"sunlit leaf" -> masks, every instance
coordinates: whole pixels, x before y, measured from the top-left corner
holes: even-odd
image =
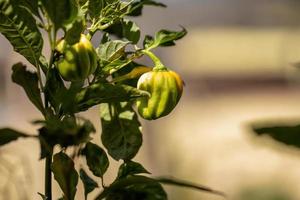
[[[48,15],[53,23],[56,30],[57,30],[66,26],[72,23],[77,17],[77,16],[79,9],[76,0],[50,0],[52,1],[46,0],[41,0],[42,4],[44,7]]]
[[[124,53],[125,48],[129,43],[128,41],[116,40],[112,40],[114,41],[109,41],[105,43],[100,45],[98,49],[97,47],[97,52],[101,60],[110,61],[116,60],[117,59],[121,57]]]
[[[140,30],[136,23],[130,20],[126,19],[121,19],[120,21],[111,26],[107,29],[103,30],[106,31],[108,31],[107,32],[115,35],[120,38],[124,38],[130,41],[134,44],[135,44],[139,41],[140,37]]]
[[[100,17],[101,12],[106,6],[110,5],[115,2],[117,2],[117,0],[89,0],[89,4],[88,8],[90,17],[92,18],[96,18]]]
[[[36,21],[28,11],[27,9],[18,6],[17,2],[13,0],[0,0],[0,32],[7,38],[14,48],[14,50],[24,56],[29,62],[35,66],[37,66],[39,62],[39,58],[40,58],[43,45],[43,40],[41,34],[38,29],[36,25]]]
[[[180,31],[161,30],[155,34],[154,38],[148,35],[145,37],[144,42],[144,47],[148,49],[157,48],[155,47],[162,46],[171,46],[175,45],[175,41],[180,39],[184,37],[187,33],[186,29],[185,30],[184,28]]]
[[[150,0],[136,0],[135,2],[134,0],[134,4],[133,2],[128,10],[128,14],[126,15],[133,16],[140,16],[142,13],[142,11],[145,5],[154,6],[162,7],[166,7],[166,5],[162,3],[156,1]]]

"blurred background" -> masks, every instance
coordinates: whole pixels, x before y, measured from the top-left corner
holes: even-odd
[[[163,63],[181,74],[186,84],[182,100],[172,114],[159,120],[149,122],[143,121],[144,135],[144,144],[135,160],[144,163],[145,168],[152,172],[154,176],[170,176],[209,186],[227,193],[231,200],[300,200],[300,154],[298,150],[279,145],[268,138],[256,138],[251,131],[251,124],[258,121],[290,119],[295,121],[300,120],[300,99],[299,70],[294,65],[300,61],[300,1],[293,0],[159,0],[168,5],[168,9],[147,7],[142,18],[132,18],[140,27],[144,34],[153,34],[162,28],[179,30],[181,24],[188,29],[188,36],[177,42],[177,46],[170,48],[160,48],[155,52],[162,57]],[[39,145],[36,140],[19,140],[0,149],[0,200],[39,199],[37,191],[43,193],[44,169],[44,161],[39,161]],[[25,60],[15,53],[4,37],[0,34],[0,126],[15,126],[17,129],[36,134],[35,128],[29,123],[41,117],[26,98],[21,88],[10,81],[12,63]],[[174,187],[166,187],[170,200],[220,200],[224,198],[191,190]],[[104,179],[107,184],[114,178],[119,163],[112,161],[112,167]],[[84,114],[96,124],[100,133],[97,107]],[[59,197],[61,193],[54,181],[53,186],[55,197]],[[78,199],[82,199],[82,184],[78,185]],[[100,141],[99,132],[95,137],[95,143]],[[49,48],[45,43],[45,51]]]

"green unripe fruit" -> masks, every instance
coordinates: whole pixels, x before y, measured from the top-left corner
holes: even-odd
[[[63,79],[67,81],[78,81],[83,80],[91,74],[95,72],[97,65],[97,57],[96,52],[93,46],[90,41],[86,37],[83,33],[80,38],[79,42],[72,45],[68,45],[65,40],[61,40],[58,44],[56,48],[57,51],[62,54],[62,58],[58,60],[57,65],[58,70]]]
[[[181,97],[183,90],[183,82],[178,74],[172,71],[166,69],[164,70],[156,70],[149,72],[145,73],[139,78],[137,86],[138,89],[143,90],[149,92],[151,96],[149,98],[147,97],[139,98],[136,105],[139,113],[141,117],[148,120],[152,120],[168,115],[175,107],[179,101]]]

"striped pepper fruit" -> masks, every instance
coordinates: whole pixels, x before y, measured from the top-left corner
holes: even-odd
[[[91,42],[87,39],[85,35],[82,34],[80,38],[79,42],[72,45],[68,45],[66,41],[64,40],[59,41],[55,49],[62,55],[57,63],[57,67],[60,74],[64,80],[69,81],[80,81],[85,79],[91,74],[95,72],[97,65],[97,57],[96,52]]]
[[[151,97],[143,97],[138,99],[136,103],[138,111],[141,117],[148,120],[152,120],[160,118],[169,114],[175,107],[179,101],[182,95],[184,83],[180,77],[176,72],[168,70],[167,68],[154,68],[153,71],[145,73],[139,78],[137,86],[138,89],[146,91],[150,93]]]

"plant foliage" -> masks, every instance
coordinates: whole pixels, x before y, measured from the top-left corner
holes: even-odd
[[[38,135],[30,135],[8,128],[0,129],[0,146],[5,145],[20,138],[32,137],[40,141],[41,153],[40,158],[46,160],[45,177],[45,193],[40,195],[42,199],[52,200],[51,184],[52,174],[60,187],[63,195],[60,199],[69,200],[75,200],[79,179],[83,182],[86,200],[89,193],[99,188],[98,181],[101,180],[102,191],[97,195],[96,199],[157,200],[164,200],[168,197],[161,184],[162,181],[149,177],[149,172],[139,163],[132,160],[137,154],[142,145],[143,140],[139,118],[134,109],[135,101],[139,98],[149,98],[151,94],[145,91],[139,90],[129,79],[135,79],[152,68],[142,67],[134,61],[145,55],[149,55],[150,50],[159,47],[172,46],[187,33],[183,27],[180,31],[160,30],[153,36],[148,35],[143,38],[139,27],[132,16],[141,16],[144,6],[166,7],[166,5],[153,0],[18,0],[0,0],[0,31],[8,40],[16,52],[22,55],[29,62],[25,64],[19,63],[12,66],[12,81],[22,87],[28,98],[37,109],[41,112],[42,118],[32,123],[38,126]],[[58,67],[59,60],[68,58],[67,63],[71,63],[72,73],[82,73],[83,67],[93,61],[96,67],[81,79],[76,81],[63,78]],[[93,107],[99,107],[100,111],[99,118],[102,127],[101,140],[95,143],[91,142],[96,131],[91,121],[80,116],[81,112],[87,111]],[[115,180],[109,186],[104,185],[103,179],[109,167],[109,156],[113,159],[122,162]],[[86,35],[87,41],[96,40],[95,32],[102,37],[97,44],[89,48],[96,51],[84,51],[86,44],[80,40],[82,34]],[[181,186],[190,187],[208,192],[213,191],[177,181],[168,180],[166,182]],[[85,158],[89,172],[81,168],[78,174],[75,160]],[[77,53],[63,52],[68,45],[73,46]],[[43,45],[48,42],[51,48],[50,52],[42,52]],[[57,46],[62,39],[67,43],[58,50]],[[63,38],[57,38],[60,30],[63,34]],[[68,149],[74,149],[73,155],[69,153]],[[63,71],[67,77],[69,71]],[[46,36],[45,42],[41,34]],[[126,71],[132,73],[126,76]],[[72,66],[77,66],[76,71]],[[96,52],[92,56],[90,52]],[[49,58],[45,57],[50,54]]]

